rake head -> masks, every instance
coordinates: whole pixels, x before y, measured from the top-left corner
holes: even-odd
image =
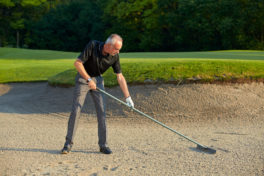
[[[198,144],[196,148],[201,151],[209,154],[215,154],[216,152],[217,151],[211,148],[207,147],[206,147],[199,145]]]

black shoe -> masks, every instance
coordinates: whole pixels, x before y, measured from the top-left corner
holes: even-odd
[[[69,143],[69,144],[66,143],[61,151],[61,154],[68,154],[71,150],[73,143]]]
[[[109,147],[100,147],[100,152],[106,154],[111,154],[112,152]]]

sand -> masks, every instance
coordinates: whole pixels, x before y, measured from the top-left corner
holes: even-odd
[[[196,145],[136,113],[106,97],[107,109],[108,143],[114,154],[109,155],[100,154],[97,143],[97,123],[93,103],[88,95],[76,135],[72,152],[67,155],[61,155],[60,151],[63,146],[65,138],[68,118],[71,108],[73,88],[50,87],[47,83],[13,83],[11,84],[0,84],[0,175],[89,175],[93,176],[100,175],[208,175],[249,175],[260,176],[264,174],[264,83],[218,85],[212,84],[188,84],[176,86],[172,84],[129,86],[130,92],[136,108],[202,144],[217,150],[216,154],[212,155],[201,152],[196,149]],[[105,89],[106,91],[124,100],[119,87]]]

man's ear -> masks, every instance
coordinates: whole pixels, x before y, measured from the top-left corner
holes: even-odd
[[[110,48],[110,43],[105,44],[106,46],[106,52],[109,52]]]

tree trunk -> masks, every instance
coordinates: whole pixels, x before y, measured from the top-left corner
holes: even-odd
[[[19,48],[19,31],[17,29],[17,46],[15,47]]]
[[[264,25],[261,32],[261,43],[264,43]]]

